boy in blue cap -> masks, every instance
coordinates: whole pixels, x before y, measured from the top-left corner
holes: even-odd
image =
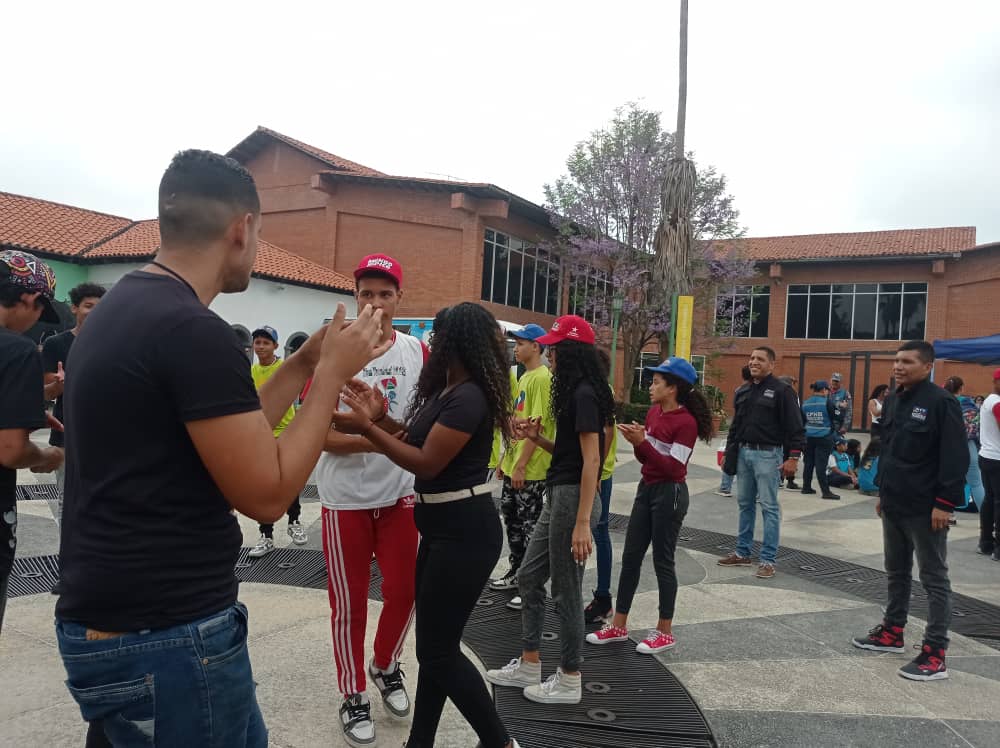
[[[491,581],[490,588],[498,590],[517,589],[517,572],[522,563],[528,542],[542,509],[547,473],[551,460],[551,454],[526,438],[512,443],[501,461],[498,471],[503,480],[500,510],[504,520],[509,550],[509,568],[501,577]],[[551,441],[555,428],[550,408],[552,375],[541,359],[545,347],[535,341],[547,333],[541,326],[529,324],[518,330],[511,331],[507,334],[515,340],[514,358],[526,368],[518,381],[513,403],[515,419],[542,418],[542,435]]]

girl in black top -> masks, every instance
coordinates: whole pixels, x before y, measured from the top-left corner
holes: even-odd
[[[477,667],[459,650],[463,629],[500,555],[503,540],[500,522],[492,497],[492,486],[483,482],[491,452],[494,424],[509,438],[511,407],[506,344],[494,316],[476,304],[462,303],[438,315],[434,325],[431,352],[408,410],[405,439],[399,439],[374,425],[382,419],[382,397],[359,381],[352,382],[343,398],[353,412],[336,416],[337,429],[361,433],[394,462],[415,475],[415,521],[421,537],[416,566],[416,648],[419,670],[413,720],[406,748],[432,747],[446,697],[450,698],[476,732],[484,748],[517,747],[502,724]]]

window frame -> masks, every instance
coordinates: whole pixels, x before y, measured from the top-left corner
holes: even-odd
[[[755,284],[750,284],[733,284],[728,287],[728,293],[715,292],[715,301],[714,318],[718,327],[719,319],[719,300],[724,297],[732,303],[729,312],[729,333],[718,333],[716,337],[724,337],[742,339],[769,339],[771,290],[769,284],[765,283]],[[753,335],[755,299],[767,298],[768,325],[764,335]],[[749,298],[749,304],[746,334],[734,334],[735,329],[736,297],[745,296]],[[737,293],[737,287],[746,287],[750,289],[747,293]],[[763,293],[756,289],[764,289]]]
[[[783,336],[785,340],[870,341],[902,341],[909,338],[903,337],[906,303],[907,297],[922,297],[924,302],[922,327],[926,336],[929,283],[919,281],[894,281],[885,283],[879,282],[863,282],[797,283],[787,285]],[[845,296],[848,292],[833,290],[838,286],[851,286],[851,337],[831,337],[833,322],[833,300],[835,296]],[[899,312],[896,320],[897,330],[897,337],[879,337],[881,299],[896,296],[899,300]],[[856,329],[858,296],[871,297],[875,299],[875,316],[872,337],[858,337]],[[824,296],[829,300],[827,312],[826,336],[821,338],[809,335],[809,327],[813,296]],[[805,336],[788,336],[789,314],[792,296],[806,299],[805,322]],[[858,286],[874,286],[874,291],[858,291]],[[828,288],[828,291],[813,292],[813,287]],[[883,286],[898,286],[899,290],[891,289],[883,289]],[[803,287],[807,290],[804,292],[794,290]],[[915,286],[923,288],[911,288]]]
[[[557,315],[561,305],[562,283],[562,263],[557,254],[528,241],[494,228],[484,227],[482,273],[480,295],[481,301],[537,313],[550,314],[549,304],[553,279],[556,285]],[[517,303],[511,303],[511,258],[516,252],[521,269],[517,272],[518,279],[516,291]],[[525,269],[530,264],[532,268],[530,283],[531,298],[526,302],[523,297],[525,289]],[[499,250],[505,250],[503,280],[496,275]],[[539,265],[544,269],[544,295],[539,299]],[[503,283],[503,299],[496,298],[497,282]],[[488,288],[489,294],[484,293]]]

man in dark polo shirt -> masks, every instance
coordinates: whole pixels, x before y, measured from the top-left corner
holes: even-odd
[[[119,281],[90,316],[74,347],[66,390],[66,486],[61,539],[56,631],[71,693],[87,721],[102,721],[104,735],[115,745],[212,746],[266,746],[268,736],[257,702],[247,647],[247,609],[238,602],[234,568],[242,538],[233,509],[261,522],[275,522],[301,491],[320,454],[344,383],[384,348],[378,344],[381,315],[367,307],[344,329],[345,308],[339,304],[331,324],[312,336],[257,394],[241,347],[230,326],[207,307],[218,294],[246,290],[257,252],[260,206],[253,178],[237,161],[206,151],[185,151],[176,155],[163,177],[159,189],[160,248],[155,261]],[[309,399],[277,440],[271,433],[306,381],[315,373]]]
[[[793,477],[805,442],[805,431],[796,392],[773,375],[776,354],[770,347],[758,347],[751,352],[749,365],[752,381],[737,392],[734,418],[728,434],[724,472],[737,475],[737,491],[739,510],[739,532],[735,552],[717,562],[722,566],[750,566],[757,502],[761,507],[764,529],[757,578],[768,579],[774,577],[780,532],[780,507],[778,503],[778,490],[782,476]]]
[[[106,292],[103,286],[92,283],[82,283],[69,291],[70,309],[76,321],[75,327],[46,339],[42,349],[42,356],[45,375],[46,395],[48,399],[56,398],[53,415],[56,420],[63,421],[63,395],[65,383],[65,369],[70,350],[88,315],[94,309]],[[61,515],[65,477],[64,466],[55,472],[58,495],[57,523],[61,523]],[[64,433],[54,428],[50,435],[49,445],[64,448]]]
[[[854,646],[862,649],[900,653],[905,652],[903,634],[907,620],[911,594],[913,557],[916,552],[921,581],[928,598],[928,616],[920,654],[897,672],[906,679],[924,681],[948,678],[945,660],[951,616],[951,591],[947,562],[947,529],[955,507],[964,501],[965,477],[969,464],[965,423],[958,399],[930,380],[934,359],[934,347],[926,341],[908,341],[897,350],[893,372],[898,389],[885,401],[881,423],[883,441],[876,479],[880,493],[875,512],[882,518],[885,568],[888,578],[888,599],[883,622],[864,635],[853,639]]]

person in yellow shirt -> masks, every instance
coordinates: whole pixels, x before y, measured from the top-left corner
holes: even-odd
[[[501,577],[491,580],[490,587],[497,590],[516,589],[518,572],[534,527],[542,511],[547,473],[552,455],[532,441],[525,439],[512,442],[503,457],[498,470],[503,482],[500,510],[504,520],[509,550],[509,568]],[[528,324],[520,330],[512,331],[507,334],[515,340],[515,358],[526,368],[514,389],[513,416],[520,419],[542,418],[542,432],[547,439],[553,439],[555,425],[550,408],[551,388],[551,373],[542,360],[543,346],[535,341],[547,333],[543,328],[534,324]]]
[[[272,327],[264,325],[253,332],[253,347],[257,360],[250,369],[255,386],[259,392],[264,383],[276,372],[284,361],[276,355],[279,340],[277,331]],[[295,545],[305,545],[309,538],[299,520],[302,508],[298,497],[288,509],[288,534]],[[275,550],[273,538],[273,524],[259,524],[260,538],[248,555],[252,558],[259,558]],[[281,434],[295,416],[294,405],[290,407],[273,431],[275,439]]]

